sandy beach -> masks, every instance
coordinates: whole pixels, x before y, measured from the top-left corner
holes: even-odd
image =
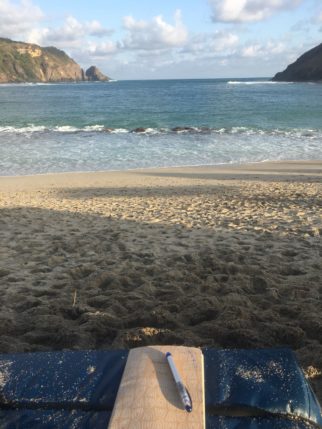
[[[321,402],[322,396],[322,161],[265,163],[234,167],[203,167],[139,170],[123,172],[80,173],[0,178],[0,353],[70,349],[129,348],[151,344],[179,344],[216,347],[256,347],[289,346],[296,352],[300,362],[310,378]]]

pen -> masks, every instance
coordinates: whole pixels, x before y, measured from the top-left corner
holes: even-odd
[[[171,352],[167,352],[166,355],[167,360],[172,374],[177,387],[180,398],[183,404],[185,409],[188,413],[192,411],[192,402],[189,394],[183,383],[174,363]]]

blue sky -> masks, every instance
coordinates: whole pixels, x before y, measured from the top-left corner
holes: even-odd
[[[96,64],[103,72],[116,79],[202,78],[225,77],[231,78],[246,77],[269,77],[280,71],[304,52],[322,42],[322,0],[165,0],[161,1],[145,0],[93,0],[89,1],[71,0],[60,1],[36,0],[0,0],[0,36],[39,44],[43,46],[53,45],[64,50],[85,68]]]

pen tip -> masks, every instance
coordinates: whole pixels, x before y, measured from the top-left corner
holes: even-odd
[[[186,404],[185,409],[187,412],[191,412],[192,410],[192,406],[187,405]]]
[[[172,353],[168,352],[166,353],[166,357],[171,356],[171,354]]]

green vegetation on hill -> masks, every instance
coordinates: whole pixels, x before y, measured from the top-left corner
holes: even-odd
[[[61,60],[61,61],[65,61],[67,62],[71,60],[71,58],[63,51],[55,47],[51,46],[50,47],[46,47],[42,49],[45,51],[49,54],[51,54],[55,56]]]

